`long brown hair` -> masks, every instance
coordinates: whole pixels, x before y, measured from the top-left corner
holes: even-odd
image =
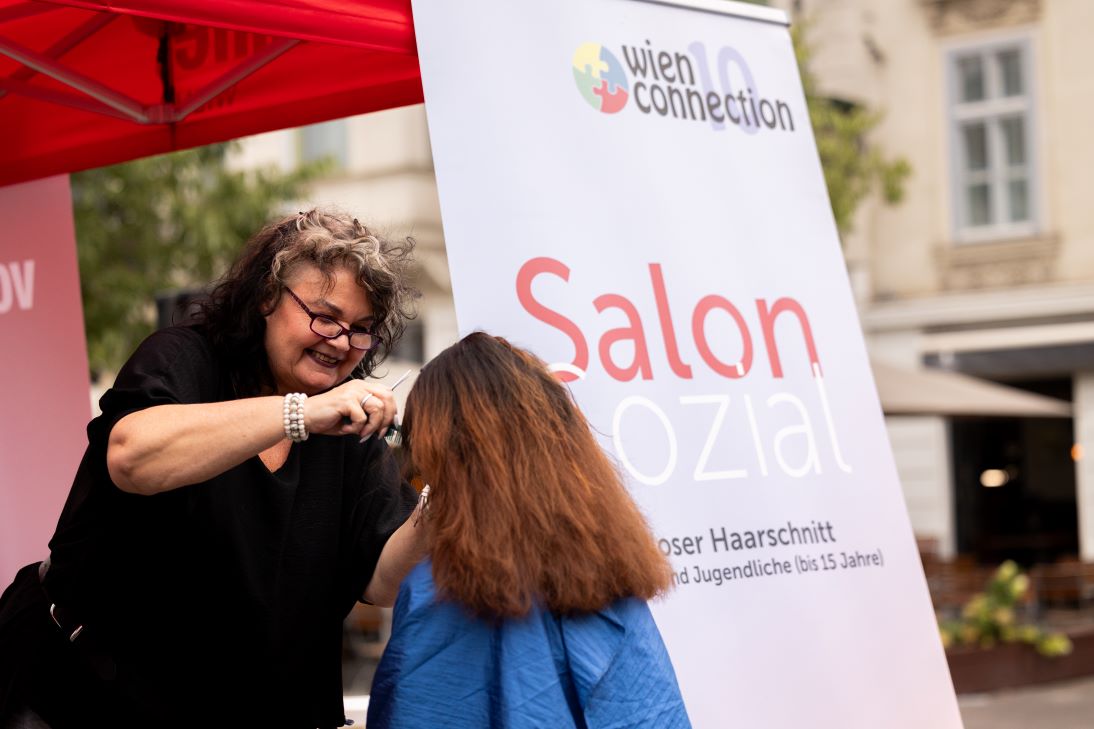
[[[479,615],[501,617],[525,615],[535,603],[561,614],[594,611],[623,596],[648,599],[666,590],[671,581],[670,567],[656,545],[645,520],[566,389],[551,375],[542,361],[502,339],[477,331],[443,352],[424,368],[407,400],[403,428],[407,472],[432,485],[425,523],[434,579],[440,594],[458,601]]]

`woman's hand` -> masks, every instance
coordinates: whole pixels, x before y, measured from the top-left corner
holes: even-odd
[[[391,389],[381,384],[359,380],[352,380],[329,391],[308,398],[304,407],[304,422],[309,433],[328,435],[358,434],[364,439],[379,431],[384,432],[392,423],[397,413],[397,405]]]

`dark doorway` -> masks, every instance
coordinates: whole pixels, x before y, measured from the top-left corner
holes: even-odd
[[[1072,447],[1074,442],[1073,421],[1069,418],[955,418],[952,423],[952,435],[958,552],[974,556],[980,563],[998,563],[1008,558],[1025,565],[1052,561],[1078,552],[1076,486]],[[1022,383],[1012,381],[1007,384],[1067,400],[1071,400],[1070,379]]]

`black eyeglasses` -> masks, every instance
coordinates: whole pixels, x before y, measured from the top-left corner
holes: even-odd
[[[297,295],[286,286],[285,291],[291,296],[311,319],[310,328],[314,333],[328,340],[334,339],[347,334],[350,347],[358,350],[369,351],[378,345],[381,340],[379,336],[369,331],[345,328],[340,323],[329,316],[313,313]]]

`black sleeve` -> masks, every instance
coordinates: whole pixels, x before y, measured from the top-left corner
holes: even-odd
[[[168,404],[187,404],[217,401],[220,389],[220,381],[211,347],[200,333],[189,327],[171,327],[155,332],[144,340],[120,371],[113,386],[100,399],[101,415],[88,424],[89,443],[105,445],[113,426],[126,415],[150,407]]]
[[[86,602],[106,585],[116,585],[129,570],[117,564],[118,554],[129,548],[145,549],[149,542],[141,535],[141,529],[158,530],[157,514],[165,513],[190,494],[190,489],[180,489],[151,497],[128,494],[113,486],[106,462],[109,435],[115,424],[129,413],[157,405],[214,401],[217,393],[215,360],[204,336],[190,328],[174,327],[152,333],[136,350],[119,373],[114,384],[100,399],[101,414],[87,425],[88,445],[50,543],[51,554],[50,587],[60,602]]]
[[[367,451],[356,500],[349,510],[348,515],[348,595],[353,601],[361,600],[374,572],[380,555],[389,538],[406,520],[412,512],[417,501],[417,493],[400,475],[395,459],[386,444],[374,438]]]

